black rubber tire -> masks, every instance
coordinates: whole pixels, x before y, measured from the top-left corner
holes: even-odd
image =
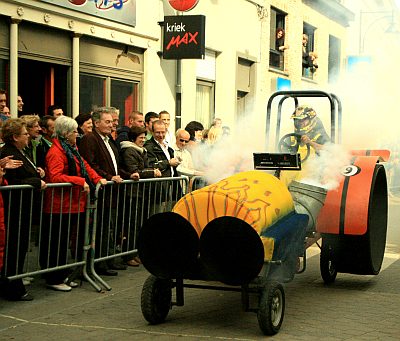
[[[269,336],[274,335],[278,333],[281,327],[283,321],[285,309],[285,295],[283,286],[279,283],[274,281],[267,284],[263,290],[261,294],[259,306],[257,314],[258,323],[261,330],[264,334]]]
[[[158,324],[164,322],[166,318],[171,307],[172,293],[172,285],[170,280],[163,279],[150,275],[146,280],[143,286],[141,296],[141,307],[142,313],[145,319],[151,324]]]
[[[335,264],[333,247],[323,239],[322,244],[320,256],[320,270],[321,276],[325,284],[330,284],[334,283],[337,275],[337,269]]]

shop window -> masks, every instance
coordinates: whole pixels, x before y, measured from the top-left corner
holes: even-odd
[[[313,80],[313,76],[318,66],[316,59],[311,58],[310,53],[317,57],[314,45],[315,36],[315,32],[316,28],[306,23],[303,23],[303,28],[302,51],[302,76]]]
[[[205,128],[211,127],[210,126],[215,114],[214,106],[215,90],[214,82],[205,81],[197,80],[196,91],[196,99],[195,116],[195,120],[202,123]]]
[[[92,111],[97,107],[106,105],[106,78],[104,77],[92,76],[94,75],[80,74],[80,80],[79,109],[80,113],[88,113]]]
[[[270,35],[270,57],[269,62],[269,66],[280,70],[284,70],[284,52],[286,44],[285,43],[285,19],[287,14],[275,8],[271,7]]]
[[[103,77],[95,75],[81,74],[80,77],[80,108],[79,106],[80,113],[85,113],[93,111],[96,107],[103,106],[112,106],[120,110],[119,122],[121,126],[127,123],[129,114],[134,110],[139,110],[139,83],[127,80],[114,79],[110,77]]]
[[[68,100],[68,75],[70,68],[69,66],[49,63],[44,61],[39,61],[26,58],[18,58],[18,93],[22,96],[24,103],[24,113],[35,113],[41,116],[46,114],[49,106],[54,104],[62,107],[65,114],[70,116],[71,112]],[[32,83],[26,81],[26,79],[35,81],[35,86],[32,86]]]
[[[127,81],[111,79],[111,106],[118,108],[120,113],[119,118],[119,125],[126,125],[128,122],[130,113],[135,110],[138,110],[138,83]]]

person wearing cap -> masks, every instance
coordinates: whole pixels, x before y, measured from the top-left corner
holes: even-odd
[[[299,153],[303,155],[307,148],[306,145],[309,144],[315,152],[317,154],[322,149],[324,144],[330,141],[330,139],[321,121],[318,117],[314,109],[307,105],[302,105],[297,107],[291,117],[294,121],[294,132],[300,135],[301,137],[299,149]]]
[[[310,168],[314,166],[313,163],[309,164],[307,160],[314,157],[315,155],[319,155],[320,150],[324,148],[324,145],[330,142],[330,138],[326,132],[322,122],[317,115],[314,109],[307,105],[300,105],[295,110],[291,116],[294,124],[294,133],[299,136],[292,136],[289,142],[293,147],[298,145],[298,148],[296,152],[300,154],[300,158],[302,163],[302,167],[301,171],[297,171],[281,172],[280,176],[280,180],[288,186],[294,180],[300,180],[303,176],[309,172]],[[308,144],[310,148],[308,152]]]

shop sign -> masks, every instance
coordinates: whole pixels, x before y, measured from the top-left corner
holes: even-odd
[[[136,23],[136,0],[40,0],[40,1],[53,4],[54,5],[70,9],[97,17],[125,24],[130,26],[135,27]]]
[[[205,54],[205,15],[190,15],[188,16],[168,16],[164,17],[163,56],[164,59],[203,59]]]
[[[192,9],[196,6],[199,1],[200,0],[169,0],[170,5],[176,10],[179,11],[188,11]]]

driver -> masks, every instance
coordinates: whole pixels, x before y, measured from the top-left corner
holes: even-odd
[[[318,118],[314,109],[306,105],[302,105],[297,107],[291,117],[294,121],[295,133],[300,135],[301,139],[298,153],[299,152],[302,156],[307,150],[307,144],[309,144],[314,150],[316,154],[322,149],[324,144],[330,141],[330,139],[320,119]]]
[[[294,133],[298,136],[291,136],[291,145],[298,147],[297,151],[303,164],[309,157],[317,156],[325,144],[331,141],[321,121],[318,117],[314,109],[307,105],[302,105],[297,107],[291,117],[294,122]],[[300,171],[281,172],[280,179],[288,186],[294,180],[300,180],[304,175],[308,173],[306,162]]]

